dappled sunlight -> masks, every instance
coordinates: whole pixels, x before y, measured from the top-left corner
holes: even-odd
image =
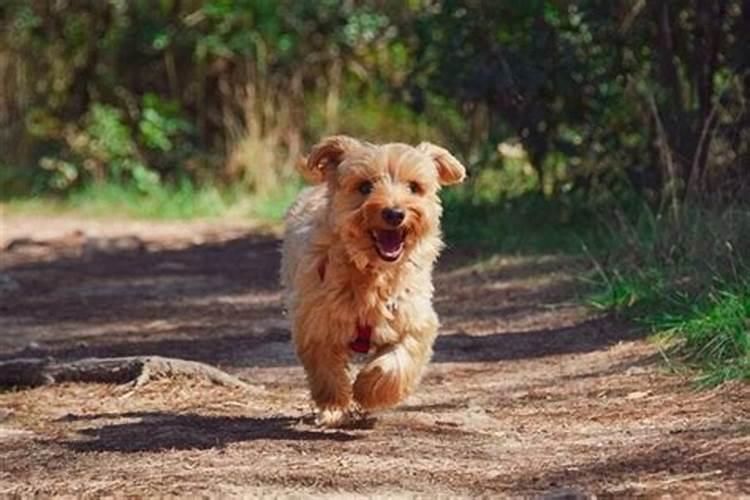
[[[203,306],[220,305],[234,305],[240,307],[278,307],[281,303],[281,292],[268,293],[236,294],[206,298],[193,298],[185,300],[185,305],[189,307],[195,306],[199,307]]]

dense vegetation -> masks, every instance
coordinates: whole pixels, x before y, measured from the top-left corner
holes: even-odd
[[[447,230],[454,241],[480,241],[514,251],[570,251],[585,247],[597,263],[604,291],[595,301],[599,306],[624,310],[678,339],[689,360],[709,364],[728,376],[749,376],[748,314],[750,306],[747,257],[750,252],[750,217],[743,201],[750,192],[750,7],[748,0],[526,1],[442,0],[376,1],[164,0],[157,1],[5,0],[0,6],[0,199],[50,195],[86,204],[127,202],[145,215],[211,215],[249,199],[255,214],[278,215],[297,185],[293,164],[309,143],[330,132],[346,132],[375,140],[438,141],[457,151],[475,174],[467,187],[448,196]]]

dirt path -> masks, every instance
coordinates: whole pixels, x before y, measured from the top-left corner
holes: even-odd
[[[745,384],[697,393],[686,378],[666,373],[654,348],[630,328],[591,314],[577,304],[572,277],[582,271],[579,262],[555,257],[514,258],[498,256],[481,261],[458,250],[446,254],[437,273],[437,307],[444,324],[430,371],[420,389],[403,407],[380,415],[371,429],[324,431],[313,427],[302,372],[294,360],[277,284],[278,240],[241,225],[206,223],[165,224],[100,222],[6,216],[0,233],[0,360],[20,356],[82,357],[157,354],[210,362],[256,386],[250,394],[186,379],[154,382],[137,390],[97,384],[68,384],[0,394],[0,494],[142,494],[303,495],[322,492],[333,496],[415,494],[463,496],[490,495],[553,495],[575,492],[604,496],[750,494],[750,391]]]

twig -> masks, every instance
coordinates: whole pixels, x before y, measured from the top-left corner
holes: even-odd
[[[647,92],[646,97],[656,124],[660,145],[659,151],[669,176],[669,181],[667,187],[674,219],[675,223],[679,221],[680,209],[676,186],[676,182],[677,176],[675,170],[671,149],[668,142],[666,133],[659,115],[658,109],[652,94]]]
[[[694,153],[688,179],[686,193],[691,194],[695,182],[699,183],[697,189],[701,189],[705,175],[705,167],[699,171],[700,159],[706,149],[710,148],[714,135],[715,128],[713,126],[718,111],[720,107],[722,97],[728,90],[733,79],[729,78],[723,88],[719,92],[716,101],[713,105],[709,114],[704,121],[699,140]]]

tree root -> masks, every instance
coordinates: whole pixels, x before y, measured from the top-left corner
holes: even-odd
[[[225,372],[209,365],[194,361],[156,356],[133,356],[131,357],[90,358],[66,362],[59,362],[49,358],[22,358],[0,361],[0,387],[31,387],[66,382],[83,382],[123,384],[130,383],[135,387],[141,387],[152,379],[184,376],[202,378],[219,385],[251,390],[252,386]]]

